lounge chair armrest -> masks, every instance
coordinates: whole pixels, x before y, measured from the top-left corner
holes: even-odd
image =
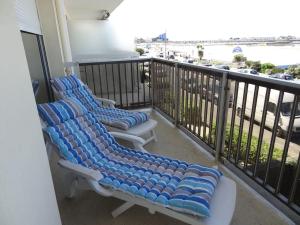
[[[134,146],[136,148],[139,150],[146,151],[143,147],[145,144],[146,143],[144,139],[140,137],[132,135],[119,132],[109,132],[113,137],[125,140],[131,142]]]
[[[149,116],[151,116],[152,110],[151,108],[146,108],[144,109],[136,109],[130,110],[128,111],[135,112],[143,112],[147,114]]]
[[[102,177],[103,178],[102,174],[98,171],[91,169],[85,167],[78,164],[75,164],[69,161],[62,159],[61,158],[58,162],[58,164],[64,168],[73,172],[80,176],[85,178],[89,180],[99,181]]]
[[[115,107],[116,102],[113,100],[102,98],[96,97],[97,100],[106,104],[110,107],[113,108]]]
[[[139,144],[143,144],[141,145],[145,144],[145,143],[144,139],[141,138],[137,136],[132,135],[119,132],[109,132],[112,136],[118,138],[132,142],[138,143]]]

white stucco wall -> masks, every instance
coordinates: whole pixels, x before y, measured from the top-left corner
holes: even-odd
[[[134,52],[134,37],[121,32],[110,19],[104,21],[96,20],[68,20],[68,26],[70,39],[73,59],[77,60],[82,58],[86,58],[86,56],[99,56],[102,58],[126,58],[137,55]]]
[[[22,224],[35,225],[61,225],[61,223],[56,200],[46,151],[43,140],[40,124],[30,80],[30,77],[21,37],[15,16],[14,1],[8,0],[0,0],[0,25],[1,29],[0,44],[0,137],[0,225],[18,225]]]
[[[55,0],[36,0],[37,7],[42,31],[44,37],[44,41],[46,52],[51,77],[61,76],[64,72],[63,54],[59,32],[58,22],[57,20]]]

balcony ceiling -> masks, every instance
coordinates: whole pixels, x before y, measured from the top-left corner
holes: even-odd
[[[71,20],[72,19],[84,19],[91,20],[98,19],[102,10],[106,10],[112,13],[114,9],[116,9],[120,4],[123,0],[65,0],[65,6],[69,16]]]

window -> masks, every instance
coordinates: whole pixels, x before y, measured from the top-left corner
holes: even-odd
[[[276,110],[276,104],[272,103],[273,102],[268,102],[267,109],[267,111],[275,114]]]
[[[281,110],[281,111],[284,117],[285,116],[291,116],[291,115],[293,104],[292,102],[284,102],[286,103],[282,103]],[[299,101],[296,109],[296,113],[295,116],[300,116],[300,103]]]

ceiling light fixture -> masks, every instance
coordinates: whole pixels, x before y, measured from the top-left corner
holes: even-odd
[[[109,10],[101,10],[100,13],[100,15],[98,19],[101,20],[105,20],[109,18],[110,14],[108,11]]]

